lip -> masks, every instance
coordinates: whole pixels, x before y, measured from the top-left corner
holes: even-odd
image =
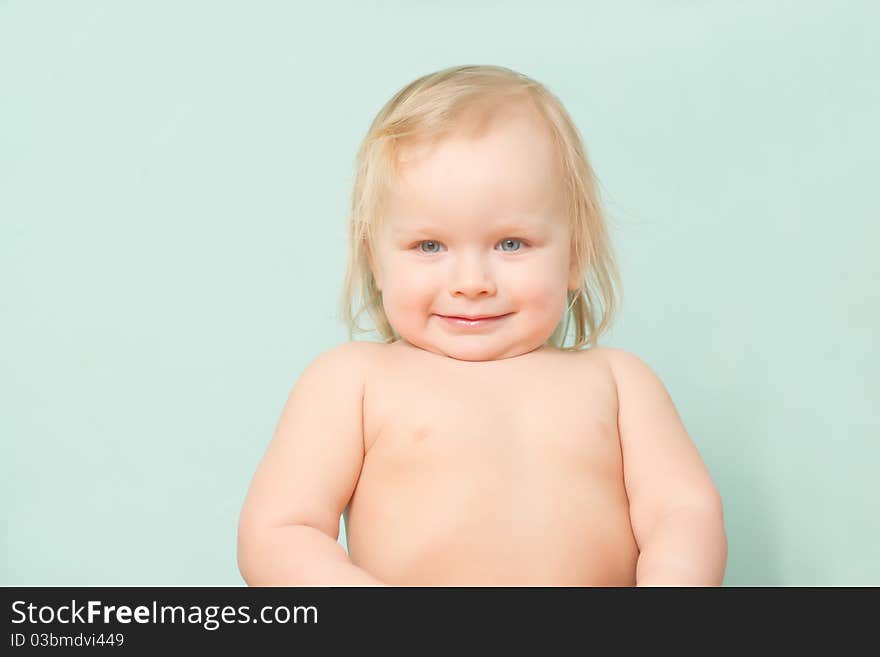
[[[480,328],[492,325],[512,314],[511,312],[506,314],[494,316],[475,316],[469,317],[436,315],[446,323],[451,326],[459,328]]]

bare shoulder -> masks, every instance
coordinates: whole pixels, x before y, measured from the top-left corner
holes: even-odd
[[[614,347],[593,348],[605,363],[612,374],[618,386],[638,385],[639,382],[646,383],[662,384],[657,374],[645,361],[636,355],[623,349]]]
[[[349,341],[335,346],[323,352],[309,364],[308,369],[319,369],[349,380],[356,379],[363,381],[377,357],[381,344],[361,341]]]
[[[579,369],[586,368],[590,371],[598,374],[613,387],[614,379],[612,365],[615,355],[611,352],[619,351],[613,348],[594,346],[594,347],[576,352],[584,365],[577,368]]]
[[[654,369],[640,357],[624,349],[613,347],[603,347],[599,354],[607,365],[614,383],[618,399],[621,426],[634,424],[638,420],[644,421],[644,418],[652,418],[658,422],[662,417],[665,421],[680,423],[677,410],[666,386]]]
[[[309,362],[299,375],[291,393],[292,397],[314,396],[321,399],[344,400],[362,399],[369,374],[376,359],[378,344],[358,341],[349,341],[334,346],[320,353]]]

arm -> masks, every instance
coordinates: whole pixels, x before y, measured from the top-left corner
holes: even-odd
[[[271,442],[254,476],[239,518],[238,535],[238,563],[241,574],[249,585],[270,586],[383,586],[382,582],[352,563],[337,540],[340,515],[351,497],[360,473],[364,456],[362,409],[364,378],[370,350],[375,345],[352,342],[335,347],[321,355],[306,368],[292,389]]]
[[[671,512],[655,524],[651,533],[644,541],[637,567],[637,586],[721,586],[723,579],[727,555],[727,546],[720,503],[718,507],[685,507]]]
[[[664,385],[649,367],[635,356],[619,349],[607,349],[606,353],[617,385],[619,406],[618,423],[624,467],[624,479],[630,506],[631,525],[640,553],[637,569],[637,586],[717,586],[722,584],[727,558],[727,543],[720,495],[706,467],[686,430]]]
[[[385,586],[385,584],[362,569],[352,564],[343,548],[337,541],[320,530],[306,525],[289,525],[254,531],[239,530],[239,568],[247,584],[251,586]]]

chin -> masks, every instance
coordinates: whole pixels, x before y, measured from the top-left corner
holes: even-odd
[[[498,360],[502,357],[494,352],[490,352],[483,350],[458,350],[453,350],[445,351],[444,354],[449,357],[458,360],[469,362],[480,362]]]
[[[518,356],[528,353],[531,349],[509,345],[473,344],[468,345],[462,344],[454,344],[450,341],[431,346],[430,350],[461,361],[477,362],[501,360]]]

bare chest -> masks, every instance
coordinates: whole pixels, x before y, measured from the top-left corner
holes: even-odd
[[[535,468],[543,461],[593,455],[606,449],[606,443],[616,438],[616,395],[611,377],[599,363],[587,364],[581,354],[559,354],[554,358],[544,358],[521,364],[445,363],[440,367],[429,368],[432,359],[420,364],[417,360],[392,363],[370,381],[364,404],[364,430],[367,458],[412,460],[412,464],[440,468],[455,465],[459,468],[491,462],[502,472],[505,467],[514,467],[525,458]]]
[[[517,362],[469,363],[412,357],[389,359],[367,383],[364,401],[365,459],[351,502],[347,528],[352,559],[394,581],[419,581],[430,572],[434,581],[505,580],[515,572],[516,581],[570,581],[576,571],[576,581],[591,581],[601,573],[629,573],[632,549],[617,427],[617,398],[613,378],[598,354],[556,352]],[[591,546],[592,560],[584,559],[584,546]],[[502,546],[516,546],[516,553],[507,554]],[[499,572],[485,569],[488,562]]]
[[[565,503],[563,492],[572,500],[592,486],[604,484],[618,486],[621,481],[621,459],[617,425],[617,397],[612,375],[599,355],[586,353],[553,352],[513,362],[469,363],[410,354],[388,360],[367,383],[364,402],[365,457],[358,489],[360,496],[381,500],[385,509],[441,490],[447,498],[436,506],[465,507],[470,499],[489,499],[521,509],[530,505]]]
[[[586,425],[605,429],[610,422],[616,426],[616,395],[612,375],[598,354],[553,352],[526,358],[483,363],[463,362],[436,356],[400,352],[381,361],[372,371],[364,401],[364,434],[367,453],[378,443],[404,441],[406,445],[443,449],[443,445],[493,450],[506,443],[513,451],[550,436],[572,436],[582,433]]]

